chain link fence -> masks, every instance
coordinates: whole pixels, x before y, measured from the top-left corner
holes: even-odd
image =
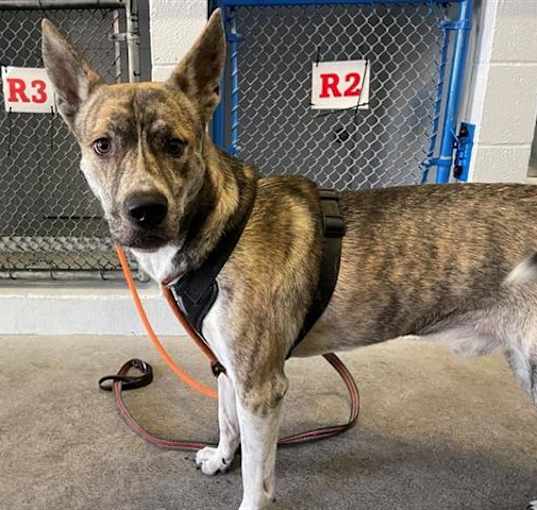
[[[52,278],[71,277],[85,273],[105,277],[109,271],[117,271],[119,267],[99,205],[89,190],[79,169],[79,149],[74,139],[58,115],[0,112],[0,276],[14,279],[22,271],[35,277],[39,274]],[[0,66],[42,67],[40,22],[43,17],[49,18],[83,53],[90,62],[108,82],[128,81],[126,46],[118,41],[117,34],[126,31],[126,15],[124,9],[105,8],[63,9],[8,9],[0,3]],[[4,99],[0,89],[0,104],[2,108]]]
[[[424,162],[431,154],[439,121],[440,95],[447,54],[447,39],[441,25],[448,13],[448,4],[428,1],[419,4],[401,2],[397,4],[330,5],[233,7],[232,12],[238,36],[238,157],[256,165],[263,174],[300,174],[310,177],[322,186],[352,190],[420,183]],[[313,61],[365,60],[369,63],[370,80],[369,109],[315,110],[311,108],[311,71]]]

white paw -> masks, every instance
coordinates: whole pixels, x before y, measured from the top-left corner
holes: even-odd
[[[270,506],[271,502],[272,501],[268,500],[265,502],[257,504],[253,504],[245,503],[243,502],[239,508],[239,510],[267,510]]]
[[[200,467],[202,472],[207,475],[214,475],[219,472],[225,473],[230,468],[233,458],[228,456],[223,455],[221,451],[217,448],[211,447],[205,447],[197,452],[195,462],[198,467]]]
[[[537,510],[537,500],[533,500],[535,501],[530,502],[527,507],[527,510]]]

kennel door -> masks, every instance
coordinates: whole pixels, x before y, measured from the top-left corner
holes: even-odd
[[[56,111],[41,113],[21,113],[5,110],[3,93],[0,89],[0,214],[2,221],[0,228],[0,279],[24,278],[37,279],[111,278],[118,274],[119,267],[102,211],[79,170],[80,153],[76,141]],[[41,20],[46,17],[71,39],[108,83],[127,81],[130,69],[128,63],[130,56],[125,35],[129,28],[129,17],[124,0],[64,1],[37,0],[17,1],[5,0],[0,3],[0,64],[4,67],[43,68],[41,57]]]
[[[213,4],[224,9],[229,52],[222,101],[215,115],[213,133],[217,143],[240,158],[257,166],[262,174],[302,174],[327,187],[355,190],[425,182],[429,167],[442,165],[436,176],[437,182],[447,182],[449,172],[466,51],[456,51],[458,32],[462,33],[462,42],[466,41],[469,24],[468,1],[454,2],[423,0],[362,1],[218,0]],[[339,62],[356,61],[366,73],[369,86],[367,101],[358,99],[356,106],[340,109],[319,109],[312,105],[312,67],[319,63]],[[463,62],[454,68],[455,57]]]

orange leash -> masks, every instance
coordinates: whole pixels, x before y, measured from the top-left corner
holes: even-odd
[[[148,442],[158,447],[177,450],[196,450],[212,444],[207,442],[195,441],[173,440],[157,437],[146,430],[132,417],[122,397],[122,389],[126,389],[140,387],[151,382],[152,378],[152,369],[148,364],[140,360],[130,360],[121,367],[116,376],[107,376],[101,379],[99,386],[103,389],[112,389],[118,410],[130,429]],[[305,443],[333,437],[353,427],[357,421],[360,409],[360,398],[358,388],[351,374],[341,360],[333,353],[322,355],[334,368],[338,372],[348,391],[350,399],[350,415],[347,423],[331,426],[325,426],[313,430],[290,435],[279,439],[278,444],[287,446]],[[165,362],[176,375],[185,383],[199,393],[210,398],[218,398],[215,390],[197,381],[184,370],[177,366],[156,335],[149,321],[142,304],[130,271],[126,255],[120,246],[116,246],[116,251],[129,289],[139,316],[150,339]],[[210,361],[214,371],[215,364],[219,364],[214,354],[187,321],[168,288],[163,287],[164,295],[174,314],[190,336]],[[143,373],[142,377],[130,377],[128,374],[131,369],[136,369]],[[108,388],[100,383],[112,379],[112,386]],[[137,380],[145,379],[145,383],[137,384]]]
[[[116,251],[130,292],[138,314],[147,334],[164,361],[173,372],[186,384],[199,393],[210,398],[217,399],[217,391],[199,382],[176,364],[159,340],[150,323],[140,298],[129,268],[128,261],[124,251],[120,246],[116,246]],[[184,316],[180,315],[176,313],[176,315],[189,334],[191,329]],[[208,353],[209,349],[204,343],[202,348],[196,340],[196,342],[211,361],[216,358]]]

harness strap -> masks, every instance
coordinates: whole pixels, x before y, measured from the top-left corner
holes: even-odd
[[[178,305],[175,297],[170,289],[164,286],[162,288],[163,294],[177,320],[182,326],[190,337],[196,344],[201,351],[208,357],[213,375],[217,378],[221,373],[226,374],[225,368],[219,361],[203,337],[199,334],[197,330],[193,328]]]
[[[254,205],[255,193],[235,226],[226,231],[205,261],[199,268],[186,274],[171,287],[175,303],[167,297],[168,301],[173,308],[178,306],[186,317],[194,335],[202,342],[208,343],[202,333],[203,322],[218,297],[219,290],[216,278],[231,255],[239,240],[247,223]],[[311,329],[327,307],[336,285],[339,272],[342,238],[345,233],[345,224],[339,206],[339,192],[327,189],[320,189],[319,193],[322,231],[323,235],[322,252],[319,270],[318,285],[299,334],[288,353],[287,359]],[[225,373],[225,368],[215,358],[211,362],[211,368],[216,378],[221,373]]]
[[[319,193],[323,233],[324,237],[323,242],[318,285],[311,304],[305,317],[301,331],[292,346],[288,354],[288,359],[325,310],[331,298],[336,285],[339,272],[342,240],[345,233],[345,224],[339,206],[339,195],[335,190],[320,189]]]
[[[116,375],[102,378],[99,383],[100,387],[105,390],[110,388],[102,383],[111,381],[117,407],[120,414],[130,428],[148,442],[162,448],[194,450],[208,445],[208,443],[166,439],[155,436],[139,425],[129,412],[121,395],[123,389],[132,389],[144,386],[151,382],[153,373],[152,368],[148,363],[135,359],[124,364]],[[360,409],[360,398],[357,386],[351,374],[339,358],[333,353],[323,355],[325,359],[331,364],[341,377],[349,393],[350,401],[350,416],[347,422],[339,425],[321,427],[313,430],[291,435],[279,440],[278,445],[292,445],[315,441],[333,437],[353,427],[357,421]],[[117,252],[128,286],[148,335],[153,340],[163,358],[180,378],[198,391],[204,387],[198,383],[194,384],[187,375],[175,365],[156,337],[148,321],[130,273],[126,257],[122,249],[117,246]],[[192,335],[193,330],[176,304],[171,292],[166,288],[165,294],[169,303],[173,304],[172,309],[183,325],[188,325],[186,329],[194,340],[212,361],[213,371],[217,361],[209,347],[205,345],[199,335]],[[141,372],[141,376],[133,376],[128,374],[131,367]],[[209,395],[204,390],[203,394]]]
[[[171,288],[179,306],[196,332],[203,338],[202,331],[203,320],[210,310],[218,296],[218,287],[216,278],[231,255],[241,236],[253,209],[256,193],[254,187],[254,193],[237,223],[225,232],[207,258],[199,268],[186,274],[177,282]]]

